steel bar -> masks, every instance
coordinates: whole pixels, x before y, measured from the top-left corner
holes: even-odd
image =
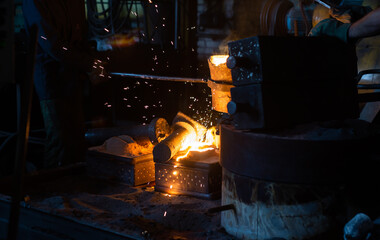
[[[135,78],[152,80],[163,81],[185,82],[194,83],[207,83],[207,80],[198,78],[190,78],[174,77],[164,76],[150,75],[142,74],[126,73],[112,72],[109,74],[113,75],[118,76]]]

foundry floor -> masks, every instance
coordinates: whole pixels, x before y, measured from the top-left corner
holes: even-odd
[[[24,206],[33,209],[37,209],[50,214],[60,216],[114,232],[129,236],[133,239],[235,239],[226,233],[220,225],[220,213],[207,213],[208,209],[220,206],[220,200],[208,200],[191,197],[171,195],[155,192],[153,186],[130,187],[122,183],[90,177],[83,172],[67,175],[59,176],[47,181],[38,181],[26,187],[27,196]],[[3,194],[1,198],[10,198]],[[74,235],[72,239],[76,239]]]

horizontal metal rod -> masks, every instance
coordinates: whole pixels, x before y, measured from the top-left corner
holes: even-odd
[[[359,89],[380,89],[380,84],[358,84],[357,87]]]
[[[118,76],[135,78],[152,80],[165,81],[183,82],[198,83],[207,83],[207,80],[198,78],[186,78],[178,77],[160,76],[152,75],[140,74],[126,73],[112,72],[109,74],[113,75]]]
[[[225,205],[212,208],[208,209],[208,213],[216,213],[228,210],[234,210],[235,212],[235,205],[233,204],[227,204],[229,205]]]

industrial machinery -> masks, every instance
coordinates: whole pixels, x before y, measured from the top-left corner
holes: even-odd
[[[350,118],[354,118],[358,116],[356,77],[356,64],[355,49],[351,46],[344,44],[335,39],[327,38],[285,37],[271,37],[267,36],[249,38],[229,43],[230,55],[227,61],[227,66],[232,69],[232,75],[234,88],[231,89],[232,100],[228,106],[229,113],[233,115],[235,127],[239,129],[255,129],[284,127],[307,122]]]
[[[350,185],[350,178],[355,170],[360,172],[366,164],[372,135],[369,123],[356,119],[358,115],[357,72],[355,50],[350,46],[333,38],[321,38],[260,36],[244,39],[229,43],[229,56],[226,63],[231,70],[232,77],[231,100],[228,104],[228,111],[231,115],[231,121],[220,125],[220,160],[223,170],[222,193],[222,206],[231,206],[228,211],[222,212],[221,222],[227,232],[239,238],[258,239],[269,239],[279,237],[290,239],[305,239],[319,236],[329,231],[334,224],[334,216],[326,209],[331,209],[344,184]],[[359,158],[363,164],[357,164]]]

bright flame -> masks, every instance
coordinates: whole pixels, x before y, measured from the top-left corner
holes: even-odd
[[[229,55],[212,55],[210,59],[212,64],[214,64],[215,66],[219,66],[218,65],[226,63],[228,56]]]
[[[204,139],[195,141],[194,140],[195,137],[191,134],[188,135],[182,144],[180,151],[186,151],[186,153],[182,155],[177,157],[176,160],[177,162],[182,159],[186,158],[191,151],[203,152],[215,149],[216,143],[216,128],[214,127],[210,127],[206,132]]]

